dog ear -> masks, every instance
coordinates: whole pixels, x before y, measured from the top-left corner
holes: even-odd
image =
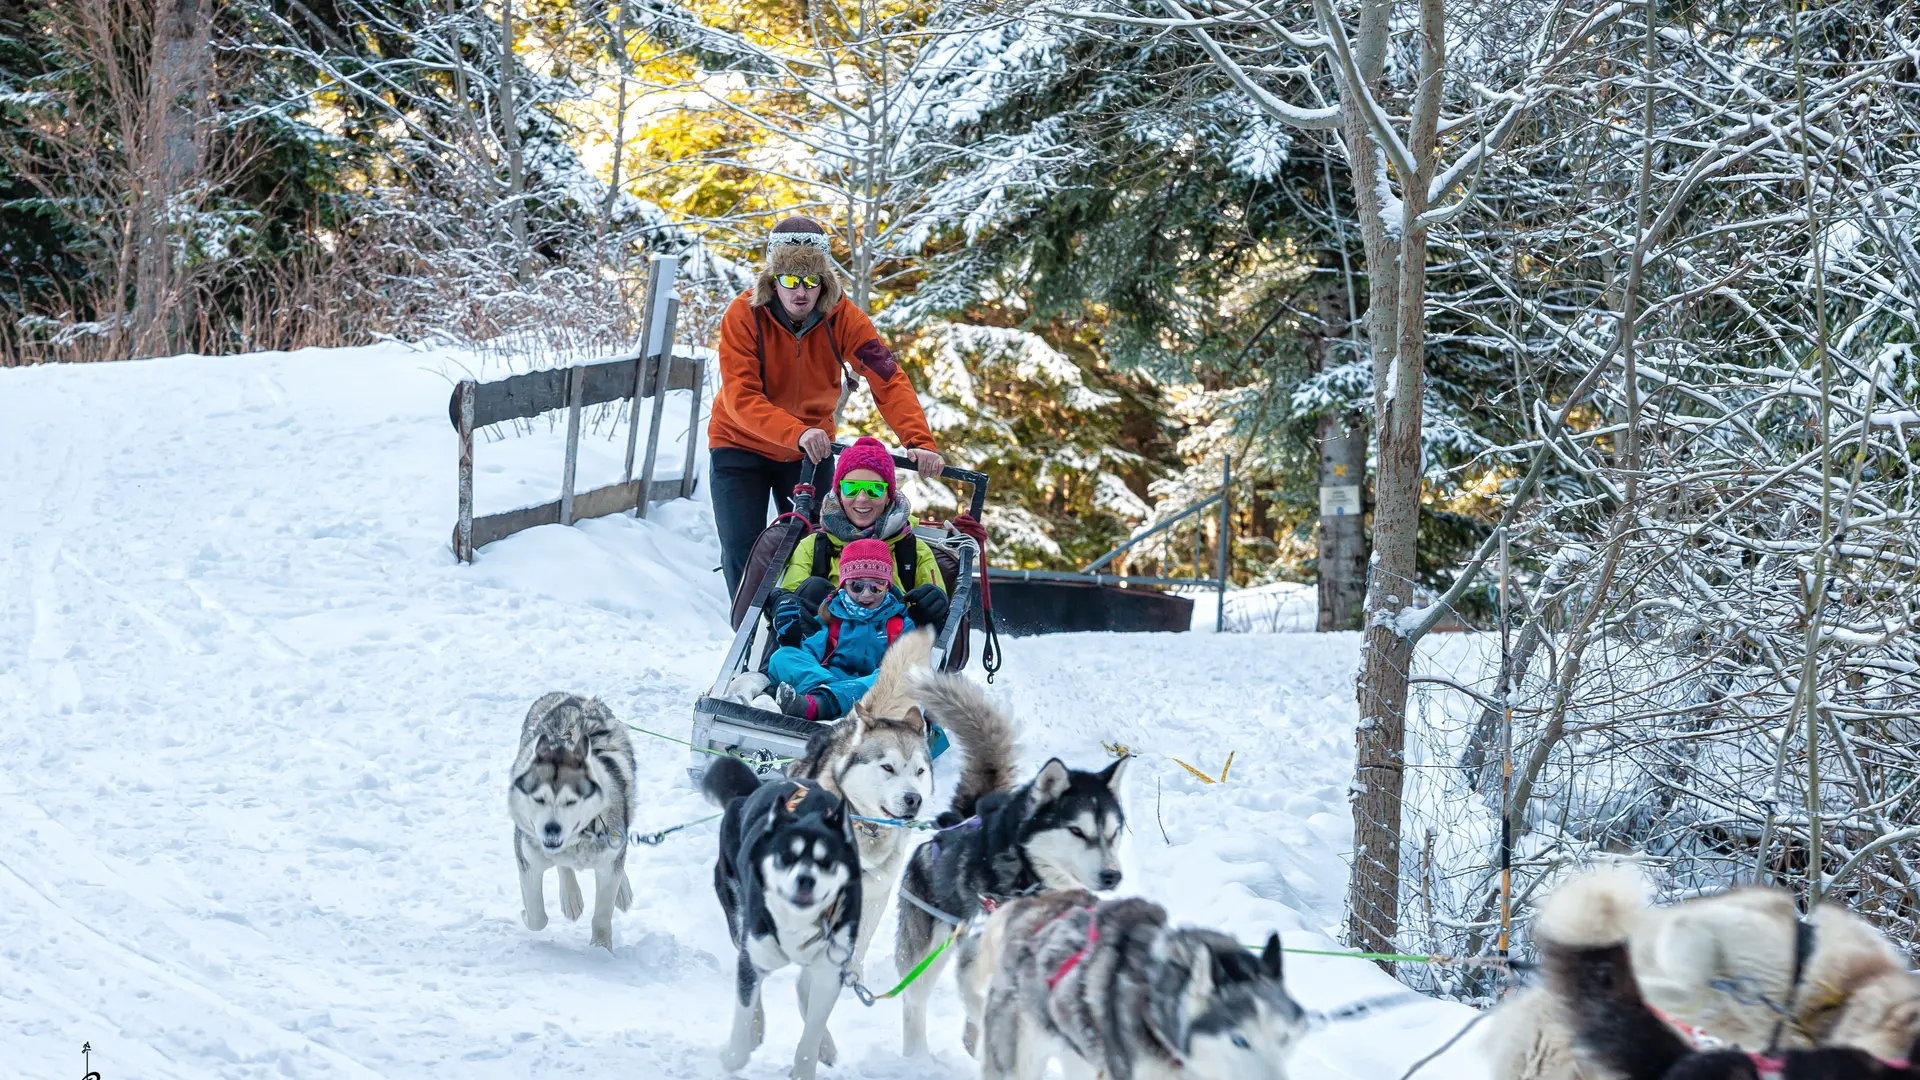
[[[1049,802],[1057,798],[1065,792],[1071,783],[1070,771],[1059,758],[1051,758],[1042,768],[1032,784],[1032,801],[1037,805]]]
[[[869,718],[863,702],[856,702],[850,711],[848,718],[852,724],[852,742],[856,744],[865,738],[868,733],[869,725]]]
[[[914,705],[909,707],[907,711],[901,719],[901,722],[909,725],[919,733],[923,735],[928,731],[927,724],[923,711],[919,705]]]
[[[1118,793],[1122,781],[1133,755],[1129,753],[1120,757],[1100,773],[1101,778],[1111,791]]]
[[[1263,970],[1269,978],[1276,982],[1283,981],[1282,971],[1283,951],[1280,936],[1276,933],[1271,933],[1267,941],[1261,959]]]

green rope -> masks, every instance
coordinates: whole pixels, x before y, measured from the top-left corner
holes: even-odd
[[[746,764],[756,766],[765,764],[784,765],[799,759],[793,758],[770,758],[763,760],[752,759],[730,752],[696,744],[689,741],[649,730],[630,723],[624,725],[634,731],[712,755],[732,757]]]
[[[1507,963],[1497,957],[1454,957],[1440,954],[1430,955],[1357,952],[1334,950],[1323,950],[1283,947],[1282,952],[1287,953],[1339,957],[1390,962],[1495,966]],[[1256,953],[1265,946],[1245,946]]]
[[[891,989],[875,996],[856,980],[848,980],[856,995],[863,1004],[870,1006],[877,1001],[895,998],[924,973],[959,935],[962,928],[956,927],[954,931],[935,949],[906,974],[904,978]]]

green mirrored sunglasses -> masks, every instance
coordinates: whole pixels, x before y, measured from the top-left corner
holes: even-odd
[[[778,276],[774,279],[780,286],[790,289],[795,289],[803,286],[807,288],[815,288],[821,286],[822,278],[817,275],[807,275],[803,276],[787,274]]]
[[[888,484],[881,480],[869,480],[843,479],[839,484],[840,497],[850,499],[862,494],[878,499],[887,497]]]

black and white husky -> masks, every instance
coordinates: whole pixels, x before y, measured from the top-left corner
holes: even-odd
[[[813,1080],[817,1063],[832,1064],[837,1054],[826,1026],[857,944],[861,906],[859,854],[844,801],[813,781],[773,778],[763,783],[750,767],[732,757],[718,758],[704,776],[704,790],[725,808],[714,875],[715,888],[738,952],[735,1011],[730,1037],[720,1059],[729,1072],[742,1068],[764,1037],[763,980],[768,973],[791,964],[802,968],[797,989],[805,1026],[789,1073],[794,1080]]]
[[[937,948],[943,936],[982,910],[982,897],[1003,898],[1061,889],[1112,890],[1122,881],[1116,844],[1126,823],[1118,792],[1129,759],[1123,757],[1098,773],[1074,770],[1051,758],[1030,782],[1014,788],[1012,722],[990,702],[979,685],[956,675],[936,675],[921,679],[919,697],[928,718],[946,728],[965,753],[962,774],[943,824],[950,825],[914,851],[903,874],[895,960],[903,977]],[[912,1055],[927,1051],[927,1001],[951,954],[944,952],[903,994],[904,1053]]]
[[[959,979],[970,1022],[981,1030],[976,1050],[983,1080],[1042,1080],[1050,1060],[1058,1060],[1068,1078],[1100,1076],[1110,1080],[1286,1080],[1286,1062],[1308,1027],[1306,1015],[1283,987],[1280,938],[1272,934],[1258,956],[1225,935],[1210,930],[1170,927],[1163,907],[1138,898],[1103,901],[1087,891],[1068,890],[1009,901],[991,916],[973,949],[963,956]]]
[[[535,932],[548,926],[543,891],[544,873],[553,866],[559,869],[561,911],[570,920],[577,920],[585,908],[576,872],[594,870],[596,889],[591,944],[613,949],[612,916],[615,907],[625,911],[632,902],[631,886],[624,869],[634,785],[634,753],[626,730],[600,700],[564,693],[548,693],[533,704],[524,722],[508,797],[526,926]]]

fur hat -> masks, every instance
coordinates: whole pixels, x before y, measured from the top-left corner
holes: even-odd
[[[853,470],[864,469],[877,473],[887,483],[890,500],[895,492],[897,481],[897,470],[891,454],[882,443],[871,437],[863,436],[839,455],[834,474],[834,487],[836,494],[841,481]]]
[[[782,274],[815,275],[822,279],[822,291],[815,307],[823,316],[832,312],[845,293],[830,254],[830,238],[822,226],[807,217],[792,216],[775,226],[768,240],[766,265],[758,277],[751,303],[756,307],[765,307],[775,302],[774,279]]]
[[[839,566],[839,580],[843,586],[854,580],[876,580],[891,583],[894,575],[892,552],[886,541],[868,538],[849,542],[843,550]]]

